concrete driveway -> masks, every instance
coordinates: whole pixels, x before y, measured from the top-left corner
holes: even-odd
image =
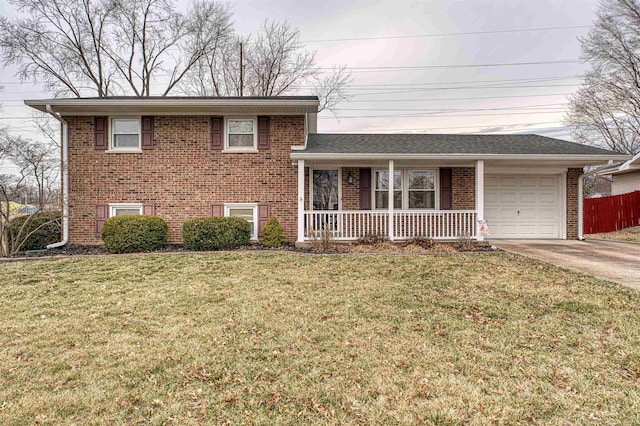
[[[495,246],[506,251],[520,254],[600,278],[616,282],[640,291],[640,244],[597,240],[578,241],[564,240],[495,240],[490,242]]]

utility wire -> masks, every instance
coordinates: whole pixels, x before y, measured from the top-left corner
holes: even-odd
[[[346,119],[358,119],[381,118],[413,118],[422,117],[427,118],[434,117],[432,118],[451,117],[467,117],[490,116],[499,115],[497,116],[514,115],[523,115],[546,114],[558,114],[564,110],[559,111],[547,111],[525,112],[488,113],[486,114],[439,114],[435,113],[415,114],[401,114],[393,115],[389,114],[381,115],[365,115],[343,116],[338,117],[339,120]],[[335,119],[335,117],[318,117],[318,119]]]
[[[412,35],[385,36],[367,37],[338,38],[330,39],[303,40],[301,43],[327,43],[353,41],[378,40],[403,39],[412,38],[426,38],[441,37],[458,36],[477,35],[492,34],[513,33],[563,30],[589,28],[589,25],[578,25],[576,26],[567,26],[549,27],[537,28],[519,29],[501,30],[479,31],[469,32],[447,33],[424,34]]]

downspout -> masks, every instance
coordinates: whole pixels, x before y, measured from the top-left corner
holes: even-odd
[[[54,112],[50,105],[46,105],[47,112],[62,124],[62,147],[61,162],[63,198],[62,203],[62,220],[63,236],[60,242],[50,244],[45,247],[48,249],[58,248],[67,244],[69,236],[69,208],[68,203],[69,199],[68,158],[68,123],[58,114]]]
[[[597,168],[591,171],[586,173],[582,173],[578,178],[578,240],[583,241],[585,240],[584,236],[583,209],[583,205],[584,201],[583,196],[584,178],[595,174],[601,170],[604,167],[610,166],[614,161],[610,160],[607,165]]]

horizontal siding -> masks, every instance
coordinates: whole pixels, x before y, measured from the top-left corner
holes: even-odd
[[[636,172],[622,174],[612,175],[612,179],[611,190],[612,195],[618,195],[640,190],[640,171]]]

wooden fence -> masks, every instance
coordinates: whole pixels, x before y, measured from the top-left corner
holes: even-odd
[[[583,217],[584,221],[584,234],[588,234],[614,231],[626,228],[640,225],[640,191],[636,191],[630,193],[606,197],[586,199],[584,201]]]

